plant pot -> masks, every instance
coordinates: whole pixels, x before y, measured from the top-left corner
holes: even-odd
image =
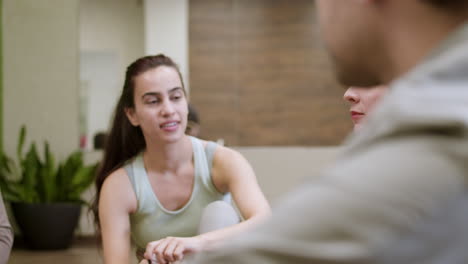
[[[79,218],[81,210],[81,205],[74,203],[61,203],[39,204],[17,203],[11,203],[13,214],[20,229],[24,240],[27,246],[32,249],[43,250],[48,250],[65,249],[70,246]]]

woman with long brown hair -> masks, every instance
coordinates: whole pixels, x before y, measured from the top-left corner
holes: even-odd
[[[170,58],[162,55],[139,58],[127,68],[126,77],[122,93],[117,105],[113,122],[106,144],[104,158],[96,180],[97,196],[93,210],[101,231],[105,263],[130,263],[131,240],[135,244],[139,258],[154,259],[161,264],[179,261],[188,253],[197,252],[212,247],[257,223],[270,214],[270,208],[257,183],[255,175],[250,165],[238,152],[211,142],[204,141],[184,134],[187,123],[188,105],[183,83],[178,67]],[[244,221],[231,223],[216,230],[202,227],[201,235],[199,227],[206,219],[236,215],[226,203],[217,202],[230,193]],[[221,213],[202,214],[208,207],[217,208]]]

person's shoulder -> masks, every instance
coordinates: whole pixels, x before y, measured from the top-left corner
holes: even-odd
[[[122,167],[112,172],[106,179],[103,184],[103,190],[107,189],[114,190],[122,190],[130,188],[130,181],[127,173],[125,169],[125,168]]]
[[[224,170],[236,170],[241,167],[245,166],[248,162],[247,160],[239,151],[232,148],[220,145],[218,145],[214,154],[213,164],[213,168],[214,167]]]
[[[136,209],[136,197],[134,192],[131,186],[131,182],[125,169],[123,167],[116,170],[109,175],[104,182],[101,192],[101,196],[111,198],[114,202],[118,202],[132,212]]]
[[[406,196],[413,196],[419,194],[425,197],[433,197],[454,191],[462,184],[465,172],[463,169],[465,165],[453,150],[458,146],[452,145],[449,151],[448,142],[441,137],[431,136],[409,137],[401,136],[402,137],[387,138],[370,144],[354,151],[350,150],[342,156],[333,167],[326,171],[332,177],[326,177],[328,182],[340,183],[340,188],[353,189],[357,192],[372,192],[371,189],[381,190],[385,193],[399,193],[400,198]]]
[[[120,167],[120,168],[116,170],[111,173],[110,174],[106,180],[106,181],[109,180],[117,181],[123,178],[128,177],[128,175],[124,167]]]

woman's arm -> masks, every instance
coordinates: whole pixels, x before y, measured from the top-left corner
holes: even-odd
[[[145,258],[150,259],[155,253],[158,263],[167,263],[179,260],[183,258],[184,254],[195,252],[214,247],[223,241],[248,229],[262,221],[271,214],[271,209],[258,184],[253,170],[248,162],[240,153],[225,147],[219,146],[216,150],[213,161],[212,176],[213,183],[218,190],[222,192],[230,192],[240,212],[245,220],[238,224],[196,236],[187,238],[179,237],[170,237],[149,243],[146,248]]]
[[[103,245],[104,261],[107,264],[130,263],[130,251],[131,247],[130,236],[130,228],[129,213],[136,211],[136,198],[127,175],[124,169],[119,169],[109,176],[104,183],[101,191],[99,205],[99,215],[102,238]]]
[[[236,205],[245,221],[229,227],[199,235],[199,239],[201,239],[204,247],[210,247],[214,246],[228,238],[244,231],[262,221],[271,214],[271,209],[257,182],[255,174],[252,168],[246,159],[238,152],[220,145],[216,150],[213,162],[212,177],[214,184],[219,191],[226,192],[230,192]]]

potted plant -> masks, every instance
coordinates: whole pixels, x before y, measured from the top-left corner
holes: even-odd
[[[47,142],[44,143],[44,151],[42,159],[38,153],[35,142],[32,142],[27,152],[23,155],[23,147],[26,136],[26,129],[23,125],[20,131],[17,148],[17,163],[4,153],[0,151],[0,186],[4,199],[10,202],[14,217],[21,231],[22,236],[28,246],[33,249],[60,249],[67,248],[70,244],[79,219],[82,206],[85,202],[81,200],[80,195],[92,184],[98,164],[85,165],[83,161],[83,155],[81,151],[76,151],[71,154],[63,161],[57,164]]]

